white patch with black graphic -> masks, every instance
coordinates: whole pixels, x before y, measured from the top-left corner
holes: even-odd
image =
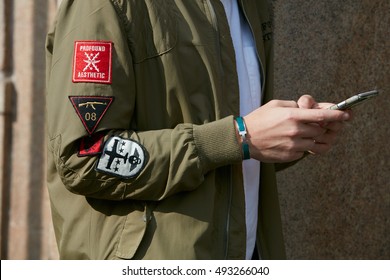
[[[142,170],[146,163],[147,159],[147,155],[143,147],[138,143],[132,140],[126,139],[120,137],[114,136],[116,137],[109,138],[106,143],[102,154],[97,164],[96,169],[98,171],[109,173],[116,176],[124,178],[131,178],[137,176]]]

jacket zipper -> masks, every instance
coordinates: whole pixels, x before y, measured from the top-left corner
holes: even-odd
[[[230,172],[229,180],[230,179],[229,183],[228,196],[228,208],[226,220],[226,227],[225,231],[226,237],[225,242],[226,240],[225,253],[225,260],[229,259],[228,258],[229,249],[230,237],[229,239],[230,233],[230,227],[231,215],[231,211],[233,192],[233,180],[232,176],[233,172],[233,168],[231,165],[229,170]]]
[[[230,179],[229,186],[228,201],[228,205],[226,221],[225,236],[225,259],[228,259],[229,247],[230,237],[229,239],[230,232],[229,234],[230,229],[231,213],[230,215],[232,203],[232,187],[233,189],[232,182],[232,166],[230,166]],[[217,18],[214,7],[213,6],[210,0],[206,0],[205,2],[210,13],[211,22],[215,31],[216,37],[216,38],[219,42],[219,31]],[[217,42],[217,47],[216,45],[219,55],[221,51],[220,48],[220,44],[221,43]],[[223,69],[221,63],[220,65],[220,70],[223,75]]]
[[[266,75],[264,70],[263,63],[258,52],[257,44],[255,34],[252,26],[249,20],[245,9],[244,8],[243,0],[240,0],[240,6],[247,23],[248,23],[256,46],[256,54],[258,58],[259,64],[260,62],[261,72],[261,83],[262,99],[264,95],[265,83],[266,79],[265,78]]]

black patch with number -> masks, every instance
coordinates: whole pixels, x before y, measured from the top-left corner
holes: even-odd
[[[69,98],[74,108],[82,123],[89,135],[92,135],[98,126],[103,117],[112,103],[115,97],[91,96],[70,96]]]

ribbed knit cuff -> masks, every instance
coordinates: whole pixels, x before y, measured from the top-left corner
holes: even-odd
[[[241,145],[238,143],[234,119],[232,115],[223,119],[202,125],[194,126],[193,131],[194,139],[204,172],[214,169],[218,167],[241,162],[242,158]]]

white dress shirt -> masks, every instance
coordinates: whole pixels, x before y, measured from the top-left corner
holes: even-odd
[[[220,0],[224,5],[229,24],[236,56],[236,63],[238,75],[240,99],[240,115],[244,116],[261,106],[261,79],[260,68],[254,40],[250,27],[239,8],[237,0]],[[247,239],[246,258],[251,259],[255,247],[258,216],[259,190],[260,174],[260,162],[253,159],[243,161],[243,168],[246,208],[246,217]]]

